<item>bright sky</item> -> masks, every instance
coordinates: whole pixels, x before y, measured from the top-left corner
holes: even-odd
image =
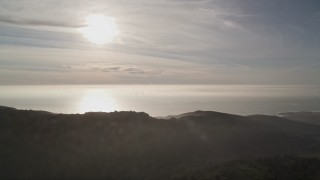
[[[294,84],[320,85],[320,0],[258,0],[100,0],[0,0],[0,84],[4,85],[15,84],[19,85],[46,84]]]

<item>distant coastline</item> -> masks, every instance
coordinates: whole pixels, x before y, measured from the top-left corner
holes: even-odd
[[[233,114],[245,115],[260,114],[275,115],[279,112],[312,111],[319,111],[320,103],[320,87],[312,86],[277,86],[238,85],[185,85],[181,86],[175,85],[167,85],[163,86],[157,85],[127,85],[91,86],[85,85],[81,86],[63,85],[53,86],[0,86],[0,101],[2,105],[13,107],[20,109],[37,109],[57,113],[75,114],[91,111],[102,111],[106,112],[121,111],[130,111],[130,110],[147,112],[154,117],[180,114],[197,110],[211,110]]]

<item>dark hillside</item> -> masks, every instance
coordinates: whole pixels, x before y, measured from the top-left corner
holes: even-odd
[[[233,161],[225,163],[215,166],[211,167],[207,167],[190,172],[186,172],[185,174],[178,175],[171,179],[180,180],[236,180],[292,180],[320,180],[320,159],[316,158],[310,158],[290,156],[284,156],[282,157],[277,157],[258,159],[245,160],[237,161]]]
[[[78,178],[96,178],[119,179],[129,178],[144,179],[166,179],[187,170],[232,160],[243,159],[250,157],[262,157],[286,154],[313,153],[319,144],[319,137],[320,127],[316,126],[279,119],[274,120],[270,116],[266,119],[260,118],[239,116],[214,112],[203,112],[199,111],[168,120],[156,119],[145,113],[129,112],[72,114],[55,114],[41,111],[19,110],[1,107],[0,112],[0,142],[1,146],[0,153],[0,179],[13,178],[57,178],[61,179]]]

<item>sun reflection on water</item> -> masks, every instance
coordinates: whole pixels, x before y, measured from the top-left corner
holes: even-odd
[[[93,90],[89,90],[82,99],[79,105],[79,111],[80,113],[91,112],[97,112],[101,111],[104,112],[108,112],[115,111],[117,107],[116,101],[115,100],[110,94],[108,91],[95,89]]]

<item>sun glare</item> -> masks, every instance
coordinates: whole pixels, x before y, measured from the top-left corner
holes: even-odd
[[[115,111],[116,109],[116,101],[110,95],[107,91],[101,90],[91,90],[87,92],[81,101],[79,107],[79,111],[80,113],[91,112],[96,112],[101,111],[106,112]]]
[[[89,15],[86,19],[86,27],[80,28],[79,30],[83,35],[86,38],[91,42],[95,44],[101,45],[112,42],[114,38],[119,34],[118,29],[114,19],[110,17],[108,17],[104,15]]]

